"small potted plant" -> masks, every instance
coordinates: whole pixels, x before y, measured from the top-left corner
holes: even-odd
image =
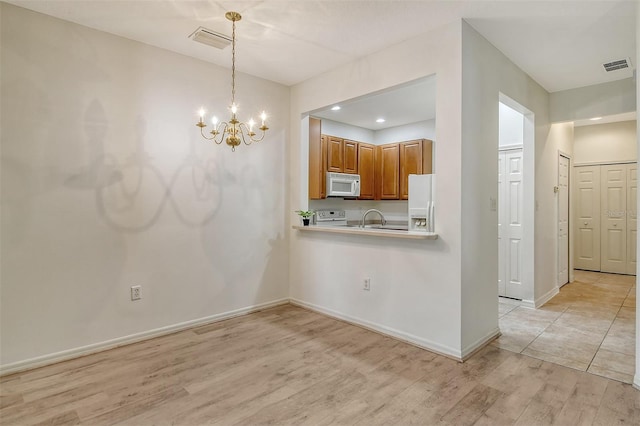
[[[312,210],[307,211],[303,210],[297,210],[296,213],[302,218],[303,226],[309,226],[310,220],[310,218],[316,213]]]

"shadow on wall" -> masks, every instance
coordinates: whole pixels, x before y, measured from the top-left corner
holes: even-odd
[[[195,142],[191,141],[190,152],[168,181],[165,180],[160,171],[153,163],[153,159],[145,149],[146,122],[142,116],[137,117],[135,132],[136,138],[136,151],[120,165],[113,155],[105,154],[104,147],[109,125],[104,109],[99,101],[93,100],[86,111],[84,127],[87,143],[87,164],[80,172],[65,179],[65,186],[79,190],[95,190],[97,210],[101,218],[108,226],[121,232],[141,232],[147,230],[157,222],[168,202],[180,220],[186,227],[203,227],[214,218],[222,203],[224,183],[220,163],[211,159],[204,161],[199,159],[195,152]]]

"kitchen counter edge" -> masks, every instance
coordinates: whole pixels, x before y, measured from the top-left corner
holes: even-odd
[[[292,228],[301,231],[316,232],[333,233],[359,235],[363,235],[409,239],[419,239],[434,240],[438,238],[438,234],[429,232],[411,231],[388,230],[370,229],[355,228],[351,227],[329,226],[319,226],[311,225],[307,226],[293,225]]]

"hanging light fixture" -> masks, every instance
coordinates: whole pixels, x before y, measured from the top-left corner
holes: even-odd
[[[209,132],[211,136],[205,135],[204,128],[208,126],[204,122],[205,110],[201,108],[199,112],[200,119],[196,126],[200,127],[201,134],[205,139],[214,141],[216,144],[220,144],[225,140],[227,145],[231,146],[232,152],[242,142],[249,146],[253,142],[258,142],[262,140],[268,128],[266,125],[266,113],[263,111],[260,116],[261,120],[261,126],[257,128],[261,131],[261,135],[257,138],[254,128],[256,124],[252,118],[247,123],[241,122],[236,118],[238,108],[235,102],[235,32],[236,22],[241,20],[241,14],[231,11],[225,14],[225,17],[232,22],[232,69],[231,112],[231,119],[227,122],[223,121],[219,122],[217,116],[212,117],[213,130]]]

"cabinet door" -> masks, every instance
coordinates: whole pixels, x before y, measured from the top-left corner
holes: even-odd
[[[629,164],[627,167],[627,269],[626,273],[632,275],[636,275],[636,251],[637,229],[637,164]]]
[[[399,143],[382,145],[376,147],[376,199],[399,199]]]
[[[358,142],[353,141],[349,140],[344,140],[344,157],[343,169],[344,173],[358,174]]]
[[[422,140],[414,140],[416,141],[403,142],[399,144],[400,150],[400,155],[399,159],[400,163],[400,199],[404,200],[408,200],[408,174],[423,174],[423,147]]]
[[[321,120],[314,118],[309,118],[309,199],[319,199],[327,197],[323,190],[326,186],[325,172],[326,166],[326,149],[323,145],[324,136],[321,136]]]
[[[600,240],[601,236],[600,229],[600,205],[601,201],[600,188],[600,166],[580,166],[574,168],[576,187],[574,199],[575,203],[575,210],[574,267],[578,269],[600,271],[601,257],[600,253],[601,245]]]
[[[361,190],[359,199],[366,199],[371,200],[375,198],[375,175],[374,171],[375,157],[375,146],[373,145],[362,143],[358,143],[358,173],[360,174]]]
[[[326,188],[327,161],[328,139],[324,134],[321,138],[321,162],[320,171],[321,169],[320,178],[320,198],[323,199],[327,197]]]
[[[424,139],[422,145],[423,165],[422,174],[433,174],[433,141]]]
[[[342,173],[344,170],[344,140],[342,139],[331,136],[327,136],[327,171],[332,172],[338,172]]]
[[[627,259],[626,204],[627,191],[626,176],[627,170],[626,165],[602,165],[601,170],[601,267],[601,272],[620,273],[627,273]]]

